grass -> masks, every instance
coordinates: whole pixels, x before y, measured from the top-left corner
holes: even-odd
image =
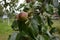
[[[60,33],[60,19],[58,20],[53,20],[53,24],[54,22],[53,27],[56,27]]]
[[[12,27],[11,29],[12,20],[9,24],[9,26],[6,20],[4,21],[6,22],[2,22],[1,18],[0,20],[0,40],[8,40],[8,36],[12,33]]]
[[[54,23],[53,26],[58,27],[60,28],[60,20],[53,20]]]

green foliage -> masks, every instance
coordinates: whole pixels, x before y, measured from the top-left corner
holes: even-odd
[[[51,6],[49,6],[50,3],[48,3],[48,5],[49,7],[48,8],[49,10],[46,10],[47,7],[46,7],[46,4],[44,4],[46,1],[45,0],[41,0],[42,1],[38,0],[37,5],[35,5],[35,3],[32,4],[31,2],[30,3],[27,3],[27,5],[25,5],[23,4],[23,5],[21,5],[21,7],[19,8],[24,7],[23,11],[28,12],[28,14],[31,13],[32,15],[28,17],[28,19],[23,21],[20,21],[21,19],[20,20],[14,20],[13,24],[12,25],[13,30],[20,32],[17,35],[15,40],[49,40],[53,38],[52,36],[53,34],[52,33],[53,33],[52,29],[55,30],[55,28],[52,28],[52,24],[54,23],[51,20],[50,16],[47,15],[43,15],[44,14],[44,12],[46,12],[49,13],[51,15],[51,13],[53,13],[53,8]],[[40,4],[40,3],[42,3]],[[44,18],[44,17],[46,17]],[[46,7],[46,8],[45,7]],[[46,24],[47,24],[47,25]],[[18,29],[17,28],[18,28]],[[49,29],[50,28],[50,29]],[[16,29],[17,29],[17,30]]]
[[[53,14],[53,5],[49,4],[49,6],[47,3],[46,8],[46,12],[50,14]]]
[[[48,26],[53,27],[51,25],[54,23],[50,20],[52,19],[47,16],[47,18]]]

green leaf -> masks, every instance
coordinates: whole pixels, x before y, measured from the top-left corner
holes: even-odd
[[[23,10],[23,11],[27,12],[30,8],[26,6],[25,6]]]
[[[39,31],[38,28],[38,24],[36,20],[33,18],[31,20],[31,25],[35,32],[36,33],[40,32]]]
[[[44,0],[36,0],[39,2],[44,2]]]
[[[43,34],[46,34],[48,27],[49,26],[42,26],[41,30]]]
[[[42,34],[42,25],[38,25],[39,34]]]
[[[47,16],[47,20],[48,26],[52,27],[53,22],[52,22],[50,17]]]
[[[50,40],[50,39],[47,35],[43,35],[45,40]]]
[[[36,20],[38,25],[42,23],[41,17],[38,15],[34,15],[34,19]]]
[[[18,23],[19,31],[27,31],[28,27],[28,25],[24,23],[26,22],[24,21],[19,21],[18,19]]]
[[[11,0],[12,3],[17,3],[19,1],[17,0]]]
[[[29,34],[28,34],[31,38],[35,40],[35,35],[36,35],[34,30],[31,26],[28,31]]]
[[[53,14],[53,5],[49,4],[47,4],[46,7],[46,12],[50,14]]]
[[[30,25],[29,27],[30,22],[29,24],[25,24],[25,22],[24,21],[20,21],[20,23],[18,20],[18,25],[20,33],[22,30],[24,32],[33,39],[35,39],[35,35],[33,27]]]
[[[38,26],[36,20],[32,19],[30,21],[30,27],[29,25],[30,29],[31,32],[29,33],[32,34],[31,37],[33,34],[34,40],[37,35],[39,31],[38,28]]]
[[[44,35],[37,35],[37,36],[36,40],[45,40],[43,36]]]
[[[17,20],[14,20],[11,26],[13,30],[17,31],[18,29],[19,31],[18,27]]]
[[[17,35],[16,40],[35,40],[31,37],[31,33],[30,35],[27,34],[23,31],[21,32]],[[32,36],[33,36],[33,35],[32,34]]]
[[[58,30],[54,27],[52,28],[51,28],[50,32],[51,34],[56,32]]]

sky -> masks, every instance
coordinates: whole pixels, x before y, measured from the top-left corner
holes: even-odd
[[[16,7],[17,9],[20,5],[20,4],[24,2],[26,0],[19,0],[18,3],[17,7]],[[18,11],[16,11],[16,13],[21,13]]]
[[[17,8],[18,7],[19,7],[20,4],[24,2],[24,0],[19,0]]]
[[[26,0],[18,0],[18,6],[25,1]],[[12,0],[7,0],[5,1],[9,3],[11,1]],[[3,0],[0,0],[1,1]],[[4,3],[4,2],[3,1],[3,3]]]
[[[60,3],[60,0],[58,0],[59,1]]]
[[[24,2],[26,0],[18,0],[17,7],[16,7],[17,9],[20,5],[20,4]],[[6,0],[7,3],[8,1],[8,3],[12,0]],[[4,4],[4,0],[3,2],[0,4]],[[9,11],[9,6],[7,8]],[[15,12],[20,13],[18,11]],[[3,0],[0,0],[1,1]]]
[[[17,8],[21,5],[20,4],[24,2],[26,0],[19,0],[16,8]],[[7,0],[5,1],[10,2],[12,0]],[[9,9],[9,6],[6,8]],[[16,12],[20,13],[17,11],[16,11]],[[60,3],[60,0],[58,0],[59,1]],[[0,0],[1,1],[3,0]],[[3,1],[3,3],[4,3],[4,2]]]

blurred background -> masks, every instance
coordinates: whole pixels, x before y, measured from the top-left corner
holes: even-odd
[[[17,14],[20,13],[20,11],[22,11],[24,7],[22,7],[23,5],[20,5],[26,3],[25,0],[0,0],[0,40],[8,40],[9,35],[14,31],[12,30],[11,25],[12,25],[12,23],[14,21],[15,17]],[[54,11],[53,11],[54,12],[51,18],[54,24],[52,26],[57,28],[60,35],[60,0],[50,0],[52,2]],[[22,7],[22,8],[21,8]]]

